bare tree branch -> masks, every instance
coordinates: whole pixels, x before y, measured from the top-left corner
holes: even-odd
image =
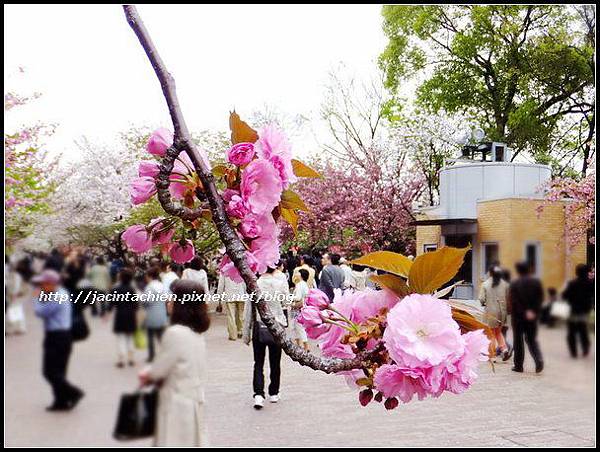
[[[255,274],[251,270],[245,258],[245,247],[229,222],[222,199],[216,188],[213,175],[204,163],[200,153],[193,141],[187,128],[177,97],[174,79],[167,69],[151,39],[135,7],[131,5],[124,5],[123,8],[128,22],[140,41],[160,82],[173,124],[175,133],[173,146],[167,151],[167,155],[162,163],[160,173],[161,179],[159,188],[163,194],[159,199],[164,208],[173,209],[173,204],[169,205],[165,191],[168,193],[168,175],[175,159],[180,152],[187,152],[191,159],[202,183],[217,231],[225,246],[227,254],[238,270],[246,285],[248,292],[256,296],[256,309],[262,320],[287,354],[294,360],[301,364],[326,373],[331,373],[360,368],[368,364],[369,358],[378,354],[380,350],[359,353],[354,359],[323,358],[306,351],[287,338],[284,328],[277,322],[260,294]],[[184,210],[175,210],[181,215],[192,215]]]

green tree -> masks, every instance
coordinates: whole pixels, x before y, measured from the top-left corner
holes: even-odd
[[[386,75],[386,86],[395,92],[404,79],[419,71],[426,77],[417,90],[417,102],[432,111],[460,112],[470,115],[482,125],[489,139],[505,142],[513,148],[513,158],[526,151],[538,162],[551,163],[551,142],[565,117],[575,115],[590,117],[595,108],[594,91],[594,38],[595,17],[591,17],[592,10],[562,5],[461,5],[405,6],[383,6],[384,31],[389,39],[388,45],[380,57],[380,63]],[[571,150],[579,154],[579,160],[585,162],[589,159],[590,147],[583,145]],[[583,133],[588,136],[590,121],[586,120],[588,127]]]

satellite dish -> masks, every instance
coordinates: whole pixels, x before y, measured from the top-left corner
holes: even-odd
[[[476,128],[473,133],[473,135],[476,141],[480,142],[481,141],[485,138],[485,132],[480,128]]]

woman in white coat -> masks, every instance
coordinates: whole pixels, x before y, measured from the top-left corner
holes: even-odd
[[[142,385],[153,384],[160,385],[154,446],[207,446],[206,424],[204,416],[205,389],[207,368],[205,339],[203,333],[208,329],[210,322],[206,305],[202,299],[203,287],[196,282],[188,280],[179,280],[174,282],[171,289],[176,298],[168,301],[167,308],[171,317],[171,324],[164,333],[161,348],[153,364],[140,372],[139,377]],[[199,296],[195,301],[190,298],[194,293]]]

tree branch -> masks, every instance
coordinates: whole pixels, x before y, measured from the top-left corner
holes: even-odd
[[[164,207],[171,209],[174,205],[169,205],[170,196],[167,200],[168,188],[168,179],[174,160],[180,152],[187,152],[203,185],[205,194],[211,210],[213,221],[229,257],[239,272],[246,285],[248,292],[256,295],[256,308],[262,320],[287,354],[295,361],[316,370],[331,373],[361,368],[368,364],[370,357],[375,356],[380,350],[360,353],[353,359],[322,358],[306,351],[288,339],[282,326],[277,322],[260,294],[256,276],[251,270],[245,258],[246,249],[228,219],[222,198],[218,193],[212,174],[204,162],[198,149],[192,140],[184,119],[177,97],[174,79],[167,69],[151,39],[135,7],[131,5],[124,5],[123,8],[128,22],[138,38],[160,82],[173,124],[175,132],[174,145],[167,151],[167,155],[162,163],[159,175],[161,195],[159,199]],[[193,216],[193,211],[176,209],[177,213]]]

